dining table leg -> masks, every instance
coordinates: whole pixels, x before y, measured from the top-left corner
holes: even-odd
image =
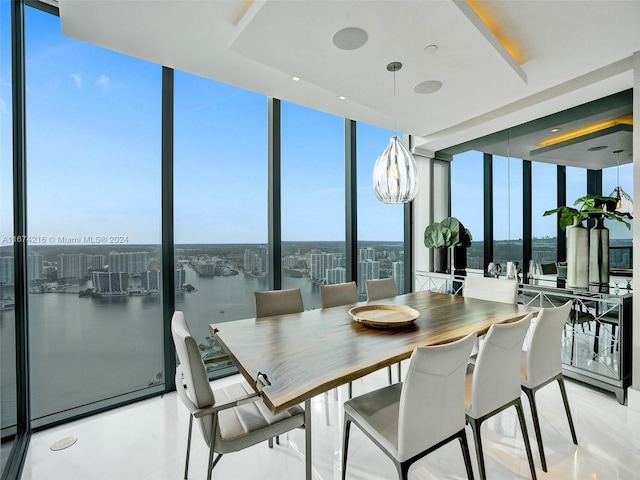
[[[306,480],[312,480],[312,458],[311,435],[311,400],[307,399],[305,402],[305,476]]]

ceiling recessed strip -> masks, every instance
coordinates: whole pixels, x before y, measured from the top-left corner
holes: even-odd
[[[539,146],[546,147],[577,138],[596,132],[619,125],[633,125],[633,116],[631,115],[624,116],[599,122],[566,132],[560,135],[549,138],[538,143]]]

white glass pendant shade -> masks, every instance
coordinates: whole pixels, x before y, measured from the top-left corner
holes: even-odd
[[[390,204],[407,203],[414,199],[418,190],[418,173],[417,164],[413,156],[403,144],[397,136],[392,136],[388,145],[376,161],[373,172],[373,186],[376,197],[382,202]]]

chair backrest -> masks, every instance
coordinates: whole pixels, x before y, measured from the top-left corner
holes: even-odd
[[[525,354],[525,358],[522,382],[524,385],[532,388],[545,382],[562,371],[561,353],[562,343],[562,330],[571,312],[572,304],[571,300],[559,307],[553,308],[542,308],[538,313],[537,318],[533,323],[528,348]]]
[[[501,279],[497,279],[485,277],[478,275],[470,275],[465,278],[463,290],[463,296],[467,298],[472,298],[481,299],[513,304],[517,304],[518,284],[518,280]]]
[[[481,343],[473,372],[469,410],[473,418],[478,418],[520,397],[521,392],[520,375],[521,356],[523,342],[531,323],[532,314],[528,314],[522,319],[516,322],[492,325],[485,338]]]
[[[394,297],[398,295],[398,291],[394,279],[390,277],[390,278],[371,280],[366,280],[367,299],[370,301]]]
[[[300,287],[290,289],[266,291],[255,291],[256,313],[256,317],[262,317],[303,312],[304,308]]]
[[[403,461],[410,458],[447,438],[465,427],[465,404],[464,400],[465,376],[469,357],[477,335],[473,333],[457,341],[441,345],[416,348],[412,354],[408,371],[403,386],[400,400],[398,430],[398,460]]]
[[[179,362],[177,369],[177,374],[182,373],[183,379],[187,394],[193,403],[199,408],[204,408],[215,404],[215,398],[209,383],[207,372],[196,341],[190,334],[183,312],[175,311],[172,318],[171,330]],[[211,436],[212,421],[205,422],[202,417],[199,422],[205,441],[209,444]],[[182,388],[181,384],[176,381],[176,388]]]
[[[344,283],[329,285],[320,285],[320,292],[322,308],[328,308],[336,306],[351,304],[359,302],[359,296],[357,287],[355,282],[347,282],[349,283]]]

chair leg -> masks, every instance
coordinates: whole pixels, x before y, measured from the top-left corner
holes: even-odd
[[[481,422],[471,417],[467,416],[467,421],[471,427],[474,439],[476,453],[477,459],[480,478],[482,480],[486,480],[486,474],[481,437]]]
[[[269,448],[273,448],[273,438],[269,438],[268,440],[268,444]]]
[[[563,377],[558,377],[557,381],[559,384],[562,397],[569,424],[573,442],[576,446],[578,443],[573,421],[570,409]]]
[[[389,385],[392,385],[393,381],[392,380],[392,367],[390,366],[388,366],[388,379]]]
[[[463,429],[459,438],[460,443],[467,473],[468,480],[474,480],[474,477],[471,462],[470,453],[467,440],[465,431]]]
[[[214,458],[214,449],[213,440],[210,448],[208,464],[208,467],[207,480],[211,480],[212,475],[212,471],[215,465]]]
[[[535,400],[535,392],[531,389],[523,386],[522,389],[528,398],[531,410],[536,438],[537,442],[543,471],[547,472],[546,458],[545,457],[538,414],[537,410],[537,406]]]
[[[279,435],[275,437],[276,441],[276,444],[279,445],[280,445],[279,436]]]
[[[516,409],[518,416],[523,436],[525,447],[532,476],[532,480],[537,480],[535,468],[533,461],[532,453],[525,420],[522,405],[520,398],[518,398],[514,405]]]
[[[342,461],[342,480],[346,480],[346,474],[347,458],[349,439],[351,421],[345,416],[343,428],[343,438]]]
[[[398,362],[397,364],[398,382],[400,382],[402,381],[401,368],[401,362]]]
[[[188,470],[190,455],[190,448],[192,432],[193,418],[194,417],[190,414],[189,422],[188,437],[187,441],[186,458],[185,464],[184,479],[186,480],[188,477]]]
[[[348,398],[351,399],[352,397],[352,382],[349,382],[348,387]]]
[[[399,477],[400,480],[408,480],[408,472],[411,465],[411,464],[405,462],[399,463],[395,462]]]

